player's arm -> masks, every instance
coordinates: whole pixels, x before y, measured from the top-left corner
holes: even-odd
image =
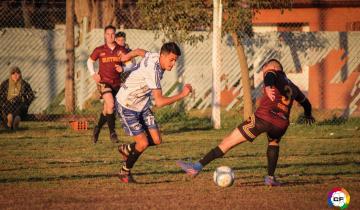
[[[121,61],[124,62],[128,61],[134,58],[139,56],[141,57],[145,57],[145,55],[147,51],[138,48],[138,49],[133,50],[126,54],[121,55]]]
[[[90,73],[90,74],[97,84],[98,83],[99,83],[101,79],[99,74],[96,73],[94,69],[94,65],[95,61],[91,59],[93,58],[89,57],[87,61],[87,66],[88,70]]]
[[[169,97],[164,96],[161,89],[153,89],[152,92],[153,97],[155,102],[155,106],[158,107],[162,107],[168,105],[169,105],[184,98],[189,95],[192,91],[192,86],[189,84],[185,84],[187,85],[184,85],[183,89],[179,94]]]
[[[299,104],[304,108],[304,112],[305,120],[306,124],[310,124],[310,125],[315,122],[315,120],[313,116],[312,115],[312,107],[310,102],[306,97],[305,100]]]
[[[274,72],[270,71],[269,71],[265,73],[264,82],[265,89],[265,93],[270,100],[273,101],[275,100],[275,89],[273,87],[275,86],[276,80],[276,74]]]
[[[297,86],[295,86],[298,93],[296,97],[295,98],[296,101],[302,106],[304,110],[305,122],[307,124],[311,124],[315,122],[315,120],[313,116],[312,115],[312,106],[310,102],[306,97],[300,90]]]

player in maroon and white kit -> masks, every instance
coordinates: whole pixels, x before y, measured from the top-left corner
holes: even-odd
[[[115,34],[116,30],[114,26],[108,25],[110,26],[105,27],[104,32],[105,44],[98,47],[94,49],[87,62],[88,69],[94,80],[97,84],[99,92],[104,100],[104,106],[97,125],[94,127],[93,134],[93,141],[95,144],[98,140],[100,131],[103,125],[107,123],[109,128],[110,134],[110,140],[115,143],[119,142],[115,129],[114,98],[120,87],[121,81],[120,73],[124,70],[121,65],[121,58],[118,56],[122,53],[126,53],[126,49],[115,42]],[[98,72],[94,72],[94,63],[98,60],[99,62],[99,68]]]
[[[283,70],[281,63],[275,59],[271,59],[264,64],[261,69],[262,69],[264,76],[264,94],[260,100],[260,104],[255,113],[231,132],[230,135],[226,136],[219,145],[211,150],[201,159],[197,162],[193,163],[188,163],[181,161],[177,161],[177,164],[189,175],[194,177],[209,163],[215,159],[221,157],[235,146],[246,141],[252,142],[256,137],[265,132],[268,138],[267,158],[268,160],[268,176],[265,177],[265,184],[271,186],[279,186],[280,184],[274,177],[276,167],[279,154],[279,143],[281,138],[285,133],[289,124],[289,115],[294,99],[304,107],[306,123],[311,124],[315,121],[311,113],[312,108],[309,101],[299,89],[298,87],[289,80]]]

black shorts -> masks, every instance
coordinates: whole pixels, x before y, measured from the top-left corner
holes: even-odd
[[[251,142],[258,136],[262,133],[266,132],[269,141],[277,140],[277,142],[279,142],[281,138],[285,133],[287,129],[287,127],[283,128],[280,128],[258,117],[253,114],[252,116],[238,126],[238,128],[240,132],[247,140]]]
[[[97,88],[102,98],[103,95],[107,93],[111,93],[113,97],[115,97],[119,89],[119,87],[117,87],[115,88],[110,85],[106,83],[98,83]]]

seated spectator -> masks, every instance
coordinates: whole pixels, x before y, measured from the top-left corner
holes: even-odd
[[[25,119],[26,115],[27,115],[29,106],[35,98],[34,92],[31,87],[27,82],[22,79],[21,72],[19,67],[13,67],[10,71],[10,77],[6,80],[1,83],[0,88],[0,101],[1,117],[5,127],[9,129],[17,129],[21,120]]]

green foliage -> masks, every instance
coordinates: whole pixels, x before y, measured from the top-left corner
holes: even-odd
[[[64,99],[65,95],[64,90],[63,91],[59,93],[47,108],[43,112],[43,114],[63,114],[67,111],[65,111],[65,106],[62,104],[61,103]]]
[[[190,33],[196,31],[206,31],[210,33],[212,31],[213,11],[213,1],[199,0],[180,0],[176,1],[172,0],[160,0],[156,1],[138,0],[137,5],[144,29],[154,30],[156,34],[155,38],[158,38],[164,35],[164,39],[175,41],[182,43],[187,43],[192,45],[205,40],[206,36],[202,33]],[[261,9],[267,9],[278,8],[282,10],[287,8],[291,8],[292,0],[222,0],[223,8],[223,36],[230,32],[235,32],[241,34],[240,32],[245,32],[251,34],[252,20],[253,16]]]
[[[156,119],[158,123],[163,124],[161,123],[176,122],[184,122],[188,119],[188,115],[181,106],[176,104],[177,105],[171,106],[167,106],[160,109],[156,109],[154,113],[155,113]]]
[[[206,1],[198,0],[187,1],[189,0],[167,1],[164,0],[156,1],[139,0],[137,3],[142,21],[143,27],[146,29],[155,30],[157,39],[163,34],[166,39],[179,42],[186,42],[192,44],[203,41],[205,38],[203,34],[194,35],[189,33],[192,31],[204,31],[211,26],[212,15],[211,12],[211,5],[206,4]]]

